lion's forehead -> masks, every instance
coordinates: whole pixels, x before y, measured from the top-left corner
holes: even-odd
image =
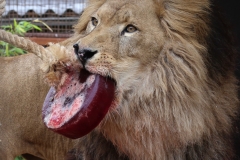
[[[153,4],[149,3],[149,0],[138,0],[140,1],[132,0],[133,1],[125,0],[120,1],[118,0],[112,0],[108,1],[101,6],[96,13],[100,18],[104,18],[104,20],[118,20],[118,22],[122,22],[133,21],[133,16],[135,20],[136,19],[143,19],[147,14],[146,15],[146,10],[149,10],[151,6],[151,8],[153,8]],[[151,13],[153,12],[149,12],[147,13]]]

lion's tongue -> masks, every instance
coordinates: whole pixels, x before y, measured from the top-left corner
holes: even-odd
[[[101,121],[104,117],[108,111],[113,101],[115,88],[114,81],[105,77],[99,76],[101,75],[91,74],[84,70],[82,70],[79,78],[79,73],[68,73],[63,84],[57,92],[52,86],[49,91],[44,102],[43,109],[43,119],[46,126],[50,129],[58,133],[71,138],[77,138],[81,137],[85,135],[94,129]]]

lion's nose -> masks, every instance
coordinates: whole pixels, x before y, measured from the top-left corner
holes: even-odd
[[[94,56],[97,52],[96,50],[92,50],[88,48],[86,48],[80,49],[78,44],[75,44],[73,45],[75,53],[77,57],[83,64],[84,66],[86,62],[86,61]]]

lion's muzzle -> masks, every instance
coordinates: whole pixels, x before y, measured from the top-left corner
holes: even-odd
[[[93,50],[88,48],[81,48],[81,50],[78,44],[75,44],[73,45],[75,53],[80,62],[84,65],[83,66],[85,65],[87,60],[91,58],[98,52],[97,50]]]

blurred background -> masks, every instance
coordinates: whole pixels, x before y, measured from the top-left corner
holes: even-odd
[[[14,19],[19,22],[20,21],[29,21],[31,22],[37,19],[45,23],[33,23],[41,28],[41,31],[34,29],[26,33],[25,36],[30,37],[34,41],[40,44],[44,45],[50,41],[57,42],[62,40],[70,36],[73,32],[72,27],[77,21],[82,11],[85,6],[85,0],[27,0],[6,0],[6,4],[5,11],[1,20],[1,25],[8,25],[13,23]],[[51,28],[51,30],[48,29]]]

